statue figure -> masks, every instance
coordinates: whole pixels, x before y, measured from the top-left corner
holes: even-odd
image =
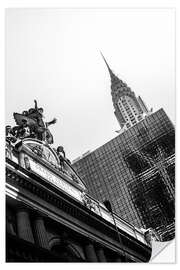
[[[13,131],[10,125],[7,125],[5,130],[6,138],[5,156],[7,158],[12,159],[12,148],[13,150],[12,144],[16,143],[17,139],[14,135],[13,132]]]
[[[9,144],[11,144],[11,142],[14,143],[18,140],[17,139],[14,135],[13,129],[12,129],[10,125],[7,125],[6,128],[5,132],[6,130],[6,138]]]
[[[68,164],[70,165],[71,164],[70,160],[66,158],[65,152],[63,147],[62,146],[58,146],[55,150],[57,154],[59,159],[60,169],[65,173],[69,175],[73,181],[79,184],[79,182],[78,178],[72,170]],[[65,162],[66,160],[66,164]]]
[[[62,146],[58,146],[56,151],[59,158],[59,160],[61,168],[62,170],[64,167],[64,160],[66,157],[65,156],[65,152],[63,147]]]
[[[150,245],[152,244],[152,241],[161,241],[161,239],[157,234],[153,228],[149,228],[147,229],[141,228],[141,230],[144,234],[144,237],[147,243]]]
[[[16,127],[12,130],[15,132],[16,132],[16,137],[20,139],[22,139],[30,136],[30,128],[27,123],[27,120],[26,119],[22,119],[22,124],[15,129]]]
[[[87,195],[84,191],[81,193],[81,195],[82,201],[85,206],[91,210],[94,210],[92,211],[96,212],[96,208],[95,204]]]
[[[48,127],[52,124],[55,124],[57,120],[54,118],[52,121],[48,122],[44,122],[43,117],[44,119],[43,112],[43,108],[38,108],[36,99],[35,101],[34,99],[35,107],[31,108],[27,111],[23,111],[22,114],[16,113],[14,113],[14,118],[17,124],[17,125],[14,129],[14,131],[17,137],[21,139],[23,138],[30,137],[35,138],[39,140],[47,142],[48,144],[52,144],[53,142],[53,137]]]

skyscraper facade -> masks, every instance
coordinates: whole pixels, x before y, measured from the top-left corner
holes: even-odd
[[[73,165],[75,169],[86,183],[92,196],[102,201],[108,199],[111,201],[114,211],[124,219],[137,226],[148,227],[152,227],[158,233],[162,240],[168,240],[174,238],[174,192],[175,166],[174,127],[164,111],[161,109],[154,113],[105,144],[94,151],[89,153],[85,156],[76,160]]]
[[[111,93],[116,116],[121,127],[121,131],[119,135],[94,151],[88,153],[82,157],[75,160],[73,166],[86,183],[91,194],[96,198],[102,200],[110,199],[114,211],[123,218],[137,226],[148,227],[155,229],[161,240],[164,241],[174,238],[174,198],[175,176],[175,131],[174,126],[166,114],[163,109],[161,109],[153,113],[147,109],[146,105],[140,97],[137,98],[130,88],[115,75],[110,68],[105,59],[111,78]]]

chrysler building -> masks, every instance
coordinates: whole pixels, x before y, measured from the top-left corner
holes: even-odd
[[[134,92],[128,87],[126,83],[125,83],[116,76],[111,69],[108,64],[102,53],[101,54],[107,66],[110,75],[111,81],[111,92],[113,104],[115,110],[114,113],[120,125],[121,129],[126,130],[145,118],[145,116],[150,115],[151,111],[150,112],[140,96],[136,97]]]

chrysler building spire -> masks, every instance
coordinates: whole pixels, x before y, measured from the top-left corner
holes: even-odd
[[[110,75],[111,81],[111,83],[115,84],[116,83],[123,82],[121,81],[120,80],[113,72],[109,66],[104,56],[100,50],[100,52],[102,57],[108,69]]]
[[[136,97],[134,92],[128,87],[126,83],[125,83],[116,76],[111,69],[102,53],[101,54],[110,74],[111,82],[111,92],[114,109],[115,109],[114,113],[119,123],[121,128],[127,129],[134,125],[140,121],[148,114],[149,114],[149,111],[145,104],[140,96]]]

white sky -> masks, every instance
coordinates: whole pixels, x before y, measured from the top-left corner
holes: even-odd
[[[69,159],[73,160],[88,150],[93,150],[116,136],[115,130],[120,129],[115,117],[110,92],[110,77],[98,50],[102,51],[112,69],[121,79],[127,83],[136,94],[141,96],[149,108],[153,107],[154,111],[163,107],[173,122],[175,122],[175,30],[174,10],[164,9],[28,9],[8,9],[6,13],[6,124],[14,124],[12,112],[20,112],[34,106],[33,100],[37,99],[38,105],[44,108],[47,121],[55,117],[59,120],[55,125],[49,128],[54,135],[55,145],[63,145]]]

